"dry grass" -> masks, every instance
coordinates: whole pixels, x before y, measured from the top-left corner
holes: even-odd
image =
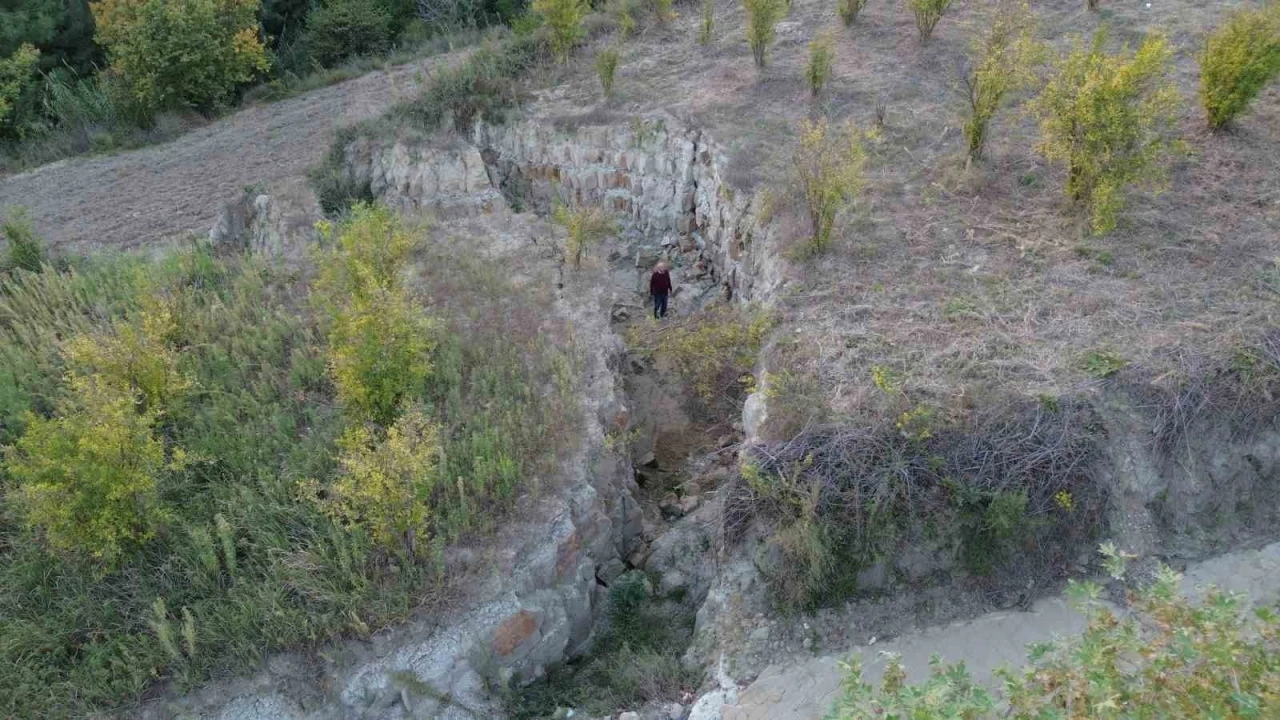
[[[1035,154],[1036,127],[1015,107],[994,120],[987,160],[965,171],[959,80],[965,49],[995,3],[984,0],[957,1],[927,47],[920,47],[911,15],[897,3],[871,3],[852,28],[843,28],[832,5],[799,0],[781,25],[768,68],[756,71],[743,35],[743,15],[736,3],[717,2],[717,33],[709,46],[697,45],[698,13],[686,12],[670,29],[645,31],[623,48],[614,105],[640,113],[658,104],[708,131],[733,157],[729,173],[735,185],[781,184],[793,123],[809,110],[802,75],[808,41],[825,30],[836,32],[836,63],[820,109],[829,117],[873,127],[879,103],[886,108],[882,138],[870,146],[863,207],[830,253],[794,269],[782,319],[809,357],[799,359],[826,389],[835,410],[854,409],[869,397],[869,367],[881,364],[902,373],[906,390],[953,398],[972,385],[1015,387],[1027,393],[1058,395],[1096,381],[1082,367],[1082,354],[1108,348],[1156,374],[1180,370],[1187,352],[1230,352],[1275,323],[1275,295],[1268,278],[1280,249],[1280,88],[1269,88],[1230,135],[1208,135],[1196,98],[1196,50],[1229,3],[1166,2],[1148,9],[1139,2],[1089,14],[1082,3],[1063,1],[1035,6],[1042,37],[1057,49],[1109,22],[1115,46],[1162,28],[1177,50],[1174,76],[1184,99],[1179,128],[1193,153],[1176,161],[1167,193],[1134,195],[1118,230],[1101,238],[1087,237],[1082,221],[1068,214],[1059,174]],[[596,101],[591,73],[579,71],[529,108],[535,116],[580,113]]]

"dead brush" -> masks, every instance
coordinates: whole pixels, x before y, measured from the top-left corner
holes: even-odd
[[[1034,401],[1018,400],[996,405],[962,423],[946,425],[921,418],[882,419],[866,424],[840,424],[811,427],[784,443],[751,448],[740,478],[729,487],[722,517],[727,541],[737,541],[753,521],[771,527],[782,558],[768,579],[781,605],[792,607],[811,607],[841,599],[856,589],[856,574],[880,558],[892,559],[897,541],[924,528],[958,537],[962,557],[978,559],[998,573],[1014,548],[1035,547],[1046,553],[1064,553],[1091,544],[1102,527],[1108,494],[1094,473],[1100,458],[1098,420],[1084,402],[1058,401],[1055,407]]]

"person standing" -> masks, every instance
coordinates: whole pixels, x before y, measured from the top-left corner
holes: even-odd
[[[649,287],[654,305],[654,319],[664,318],[667,311],[668,297],[672,290],[672,281],[665,262],[659,261],[651,276]]]

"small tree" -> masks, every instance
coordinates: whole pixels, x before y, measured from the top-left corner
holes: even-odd
[[[28,527],[39,532],[55,551],[92,557],[110,567],[119,561],[130,549],[152,537],[171,515],[159,500],[158,478],[165,469],[180,467],[183,458],[179,451],[167,462],[164,444],[152,434],[155,412],[139,412],[133,395],[100,382],[97,377],[73,376],[70,381],[71,397],[58,418],[48,419],[32,414],[26,417],[27,431],[5,454],[5,469],[18,485],[7,497]]]
[[[557,206],[553,212],[553,221],[565,229],[567,234],[566,243],[566,255],[571,258],[575,268],[580,267],[582,257],[589,246],[600,242],[615,231],[614,225],[604,211],[598,208],[586,208],[571,210],[564,206]]]
[[[813,96],[817,97],[830,79],[832,70],[834,50],[834,38],[829,34],[824,33],[812,42],[809,47],[810,52],[805,71],[805,78]]]
[[[776,32],[776,24],[785,16],[788,6],[785,0],[742,0],[747,15],[746,32],[748,43],[752,51],[755,64],[759,69],[766,65],[766,55],[768,47],[773,42]]]
[[[710,44],[713,39],[714,35],[715,7],[714,0],[702,0],[702,15],[698,39],[699,44],[706,45]]]
[[[863,185],[862,171],[865,155],[859,134],[852,125],[832,130],[824,119],[816,121],[802,120],[799,127],[799,140],[793,159],[799,190],[809,214],[814,249],[820,251],[826,248],[830,241],[838,214],[851,205]]]
[[[599,52],[595,62],[595,66],[601,85],[604,96],[608,99],[612,94],[615,75],[619,57],[618,49],[612,48],[606,48]]]
[[[1088,10],[1093,11],[1099,10],[1100,0],[1086,0],[1086,5]]]
[[[101,0],[91,5],[96,24],[96,40],[106,48],[112,72],[118,75],[140,106],[147,111],[182,105],[207,109],[229,100],[236,89],[269,67],[268,57],[258,35],[259,0]]]
[[[420,409],[411,409],[399,417],[382,437],[361,423],[352,427],[339,439],[341,473],[335,481],[322,490],[315,480],[302,483],[302,491],[328,515],[345,527],[365,529],[375,543],[391,551],[405,550],[411,556],[417,553],[418,547],[432,536],[432,500],[439,478],[442,453],[438,426],[430,421]]]
[[[570,53],[574,47],[585,35],[583,22],[591,7],[586,0],[533,0],[532,10],[542,16],[551,34],[551,45],[553,53],[560,62],[567,62]]]
[[[991,119],[1000,108],[1007,95],[1029,85],[1035,78],[1034,67],[1040,56],[1040,47],[1034,38],[1035,22],[1029,6],[1022,0],[1002,4],[985,31],[974,44],[972,65],[964,80],[970,114],[964,125],[970,162],[980,159],[987,136],[987,129]]]
[[[1280,2],[1273,2],[1265,9],[1243,9],[1231,15],[1227,22],[1210,36],[1200,57],[1201,75],[1200,94],[1210,128],[1220,130],[1246,109],[1266,85],[1280,76]]]
[[[17,49],[11,57],[0,57],[0,135],[6,134],[5,130],[9,127],[19,98],[35,76],[35,70],[40,54],[31,44],[24,44]],[[9,134],[20,134],[20,126],[17,131]]]
[[[935,27],[950,6],[952,0],[906,0],[914,16],[921,43],[925,43],[930,39]]]
[[[839,0],[837,8],[839,15],[845,26],[850,26],[855,23],[860,13],[866,6],[869,0]]]
[[[1148,38],[1136,52],[1111,55],[1104,51],[1105,33],[1100,31],[1089,46],[1080,44],[1056,65],[1054,76],[1030,106],[1041,122],[1040,152],[1051,161],[1067,167],[1066,195],[1075,203],[1089,210],[1094,231],[1102,234],[1114,228],[1127,186],[1137,183],[1158,183],[1165,178],[1167,153],[1173,143],[1169,136],[1178,99],[1176,89],[1167,78],[1172,53],[1166,40],[1159,36]]]

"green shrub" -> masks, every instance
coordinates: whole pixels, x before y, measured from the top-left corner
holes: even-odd
[[[715,10],[715,5],[714,0],[702,0],[702,13],[699,28],[698,43],[704,45],[710,44],[714,38]]]
[[[752,51],[755,64],[759,69],[766,65],[766,55],[768,47],[774,41],[777,23],[786,15],[789,5],[785,0],[743,0],[743,5],[747,15],[746,32],[747,41]]]
[[[542,16],[544,25],[549,29],[551,50],[557,59],[562,63],[566,62],[573,48],[585,37],[584,20],[590,10],[589,4],[584,0],[533,0],[531,6],[532,10]]]
[[[824,250],[830,243],[839,214],[850,206],[863,186],[862,170],[865,156],[859,133],[853,126],[832,130],[824,119],[816,121],[802,120],[798,129],[799,139],[793,157],[793,164],[800,193],[809,216],[812,247],[818,251]]]
[[[834,38],[829,34],[823,34],[809,44],[809,55],[805,70],[805,79],[814,97],[819,95],[831,77],[834,51]]]
[[[36,234],[23,209],[15,208],[7,213],[3,223],[0,223],[0,236],[3,236],[7,244],[6,257],[0,265],[0,270],[17,268],[31,272],[39,272],[47,259],[43,242]]]
[[[1057,64],[1053,76],[1030,107],[1041,120],[1039,150],[1046,158],[1067,168],[1066,195],[1074,202],[1089,211],[1094,232],[1106,233],[1115,227],[1128,186],[1139,183],[1159,184],[1165,178],[1167,153],[1174,144],[1169,138],[1178,101],[1176,88],[1167,78],[1173,53],[1163,36],[1149,37],[1136,51],[1112,55],[1104,52],[1105,32],[1098,32],[1090,46],[1079,44]]]
[[[331,517],[349,529],[360,529],[368,533],[375,543],[393,552],[406,552],[411,556],[416,555],[420,544],[428,547],[436,520],[432,515],[431,505],[439,478],[440,443],[438,426],[429,420],[421,410],[415,408],[402,413],[381,437],[363,424],[352,425],[339,441],[341,475],[322,489],[313,479],[303,485],[303,491]]]
[[[1040,47],[1035,38],[1035,23],[1029,5],[1015,0],[1001,5],[974,45],[972,65],[964,78],[971,113],[963,125],[968,145],[968,157],[971,162],[980,159],[985,145],[990,122],[1009,94],[1028,86],[1036,79],[1034,69],[1041,52]]]
[[[34,79],[39,53],[33,45],[25,44],[17,49],[11,57],[0,57],[0,135],[7,134],[20,137],[25,133],[20,122],[14,123],[15,107],[20,97]]]
[[[618,51],[614,48],[607,48],[599,52],[595,62],[595,66],[601,85],[603,94],[607,98],[612,95],[615,74],[618,62]]]
[[[268,69],[268,57],[258,35],[259,0],[101,0],[91,4],[96,24],[96,40],[106,48],[112,73],[118,76],[141,107],[152,112],[173,106],[188,106],[207,109],[230,101],[237,89]]]
[[[1200,95],[1211,129],[1223,128],[1244,111],[1268,83],[1280,76],[1280,3],[1272,1],[1265,9],[1244,9],[1236,12],[1208,38],[1200,58],[1201,76]]]
[[[837,8],[840,17],[845,26],[849,26],[853,25],[861,11],[865,8],[869,0],[839,0]]]
[[[328,0],[314,8],[307,16],[305,43],[310,56],[323,66],[330,67],[353,56],[372,55],[384,53],[390,49],[394,36],[391,16],[378,0]]]
[[[1151,587],[1132,596],[1129,611],[1121,615],[1099,600],[1101,588],[1093,583],[1072,583],[1069,592],[1088,618],[1088,626],[1078,635],[1028,648],[1029,665],[1019,670],[1003,670],[1004,690],[1001,702],[974,681],[962,664],[947,666],[935,657],[929,678],[920,685],[909,684],[899,658],[892,658],[878,689],[862,680],[860,666],[850,664],[843,694],[829,716],[833,720],[852,720],[869,717],[964,718],[971,720],[1028,720],[1051,717],[1115,720],[1126,718],[1274,717],[1280,710],[1273,683],[1280,670],[1280,616],[1267,607],[1248,614],[1244,597],[1211,588],[1201,602],[1193,603],[1179,591],[1179,576],[1164,567]],[[1115,575],[1123,575],[1122,557],[1112,547],[1103,547]]]
[[[949,8],[952,0],[905,0],[914,16],[921,43],[926,43],[930,38],[937,24]]]
[[[760,348],[771,325],[771,319],[764,312],[725,307],[717,307],[686,319],[661,325],[637,325],[627,333],[630,351],[666,361],[690,387],[698,398],[708,403],[726,399],[735,404],[743,398],[748,388],[744,380],[749,378]]]
[[[570,258],[575,268],[580,267],[582,258],[587,248],[601,242],[609,235],[616,231],[614,224],[607,214],[600,208],[583,208],[571,210],[565,206],[561,205],[556,207],[553,213],[553,221],[566,230],[565,256]]]
[[[420,396],[431,372],[435,325],[426,315],[421,302],[410,293],[403,282],[409,256],[417,241],[390,210],[380,206],[357,205],[329,239],[334,248],[321,252],[315,295],[317,304],[326,308],[331,316],[328,331],[330,369],[340,402],[360,421],[370,420],[384,427],[391,426],[405,402]]]
[[[125,554],[153,536],[171,515],[160,502],[158,480],[163,470],[180,466],[181,454],[168,464],[163,443],[152,434],[156,414],[136,412],[134,396],[100,382],[96,377],[76,377],[71,382],[74,401],[53,421],[34,415],[28,417],[26,432],[6,454],[5,470],[17,483],[16,490],[5,498],[29,528],[38,532],[51,548],[63,553],[94,558],[108,567],[114,567]]]

